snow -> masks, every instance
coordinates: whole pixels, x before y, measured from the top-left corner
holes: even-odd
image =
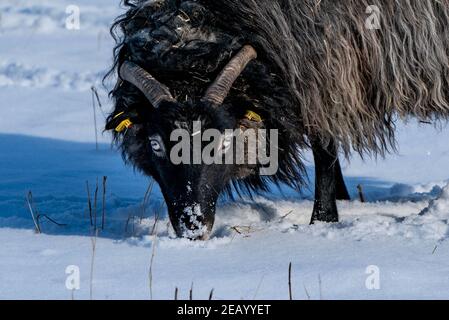
[[[194,204],[193,207],[186,207],[184,210],[185,215],[188,217],[190,222],[195,228],[194,230],[188,229],[185,225],[181,224],[180,225],[184,237],[192,239],[193,238],[202,238],[206,235],[207,231],[207,226],[203,224],[201,220],[203,215],[201,209],[201,204]]]
[[[398,123],[398,152],[383,159],[360,159],[357,155],[342,165],[352,198],[357,198],[357,185],[362,184],[368,202],[339,202],[340,222],[335,224],[318,223],[312,226],[308,224],[313,206],[312,185],[299,194],[285,187],[255,198],[232,202],[227,199],[220,199],[213,233],[208,241],[193,242],[174,238],[159,189],[155,184],[147,204],[142,202],[150,180],[124,165],[118,152],[110,147],[110,135],[101,131],[103,121],[102,112],[97,110],[99,145],[95,148],[90,86],[98,88],[105,114],[112,106],[100,81],[111,63],[112,41],[108,35],[109,24],[122,11],[117,1],[57,0],[3,0],[0,5],[0,212],[0,299],[72,299],[89,299],[91,286],[93,299],[150,299],[150,264],[153,299],[172,299],[177,286],[181,298],[187,298],[192,282],[194,299],[207,298],[212,288],[216,299],[284,299],[288,297],[287,269],[292,261],[293,296],[297,299],[400,299],[421,299],[448,298],[449,276],[449,224],[449,167],[448,130],[444,125],[438,130],[431,125],[414,122]],[[97,225],[101,224],[102,176],[107,176],[104,230],[100,230],[95,244],[94,267],[91,276],[92,250],[92,230],[87,203],[86,180],[93,198],[97,178],[99,186]],[[24,197],[31,189],[37,211],[66,226],[60,226],[40,218],[42,234],[36,234]],[[66,7],[77,4],[80,9],[80,30],[65,29]],[[78,266],[80,273],[80,289],[73,292],[66,288],[67,266]],[[308,177],[313,181],[313,161],[307,152]],[[373,276],[378,276],[379,288],[369,287]],[[199,215],[195,207],[190,209],[193,217]]]

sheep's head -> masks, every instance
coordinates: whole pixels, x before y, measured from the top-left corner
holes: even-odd
[[[144,94],[148,101],[147,116],[123,113],[115,116],[107,125],[107,129],[129,129],[123,141],[125,147],[132,160],[139,168],[158,182],[167,204],[170,220],[177,235],[191,239],[206,239],[211,232],[214,222],[216,202],[220,194],[232,178],[248,176],[257,169],[255,165],[236,163],[233,151],[232,158],[226,158],[231,150],[235,151],[238,147],[234,139],[242,126],[242,117],[235,112],[235,103],[224,102],[233,84],[250,61],[256,58],[256,51],[250,46],[244,46],[241,50],[225,67],[200,100],[187,103],[180,103],[172,96],[169,89],[158,81],[148,72],[132,62],[126,61],[120,67],[120,78],[134,85]],[[258,126],[262,125],[260,119],[245,119]],[[244,115],[246,111],[245,106],[242,106]],[[136,122],[132,117],[141,118]],[[245,135],[246,140],[251,135]],[[135,127],[130,126],[137,122]],[[249,146],[243,150],[248,150]]]

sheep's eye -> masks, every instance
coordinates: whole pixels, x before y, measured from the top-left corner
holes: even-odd
[[[149,140],[151,148],[156,155],[161,156],[163,155],[164,151],[164,147],[160,138],[158,135],[157,135],[149,137]]]
[[[161,146],[159,142],[154,140],[151,140],[150,142],[152,150],[156,152],[160,152],[162,150]]]

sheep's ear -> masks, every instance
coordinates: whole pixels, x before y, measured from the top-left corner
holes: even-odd
[[[110,117],[110,118],[107,122],[105,128],[107,130],[113,130],[119,133],[131,127],[135,124],[139,122],[138,117],[139,119],[137,112],[135,111],[130,111],[128,112],[122,111]]]

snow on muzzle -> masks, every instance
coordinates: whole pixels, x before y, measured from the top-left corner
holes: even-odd
[[[212,230],[215,218],[215,201],[211,202],[206,202],[198,203],[194,202],[190,203],[175,203],[169,206],[169,217],[176,234],[179,237],[186,238],[192,240],[207,240],[209,237]]]

